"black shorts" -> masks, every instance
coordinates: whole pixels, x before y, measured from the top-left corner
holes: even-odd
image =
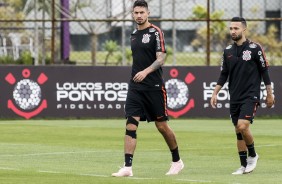
[[[242,119],[249,120],[251,124],[252,123],[255,116],[256,111],[260,103],[252,101],[248,101],[246,102],[235,104],[230,104],[230,116],[235,127],[237,124],[239,119]]]
[[[125,108],[125,114],[126,118],[130,116],[140,117],[140,121],[149,121],[147,122],[156,121],[160,122],[163,121],[167,121],[168,119],[167,110],[166,106],[167,100],[166,90],[165,89],[161,90],[147,91],[142,91],[133,89],[129,89],[127,95],[126,103]]]

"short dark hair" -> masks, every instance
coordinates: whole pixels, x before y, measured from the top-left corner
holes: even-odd
[[[148,5],[146,1],[144,0],[136,0],[133,5],[133,9],[138,6],[148,8]]]
[[[247,27],[247,23],[245,19],[242,17],[233,17],[231,20],[231,22],[240,22],[246,27]]]

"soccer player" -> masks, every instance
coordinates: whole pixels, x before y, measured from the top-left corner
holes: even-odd
[[[172,154],[172,162],[169,170],[165,175],[176,175],[184,168],[184,164],[180,158],[176,138],[174,133],[167,123],[168,117],[166,106],[167,101],[166,90],[164,86],[164,82],[162,76],[162,70],[161,66],[164,64],[166,53],[164,38],[164,35],[160,28],[147,21],[150,13],[148,9],[148,3],[144,0],[138,0],[134,2],[132,15],[138,27],[132,32],[130,40],[133,59],[133,62],[131,75],[125,108],[125,114],[127,119],[126,124],[126,128],[124,142],[124,154],[125,162],[123,167],[117,172],[112,174],[112,176],[119,177],[133,176],[132,165],[133,157],[137,141],[137,136],[136,132],[140,121],[154,121],[157,128],[164,138]]]
[[[245,32],[247,28],[247,24],[244,18],[240,17],[233,17],[229,26],[231,38],[235,42],[225,48],[222,59],[221,72],[210,102],[213,108],[216,108],[217,98],[218,93],[229,77],[229,82],[228,84],[230,96],[230,116],[235,127],[235,131],[237,136],[237,146],[241,165],[239,169],[231,174],[238,175],[252,172],[256,167],[259,156],[255,151],[254,140],[250,130],[250,124],[252,124],[257,108],[260,102],[260,89],[262,78],[267,89],[266,103],[268,108],[272,107],[274,103],[274,98],[272,92],[271,82],[268,70],[268,63],[266,59],[264,51],[260,45],[247,39],[245,36]]]

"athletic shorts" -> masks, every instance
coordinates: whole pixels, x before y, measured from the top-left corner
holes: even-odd
[[[130,116],[140,117],[140,121],[145,121],[149,122],[153,121],[157,121],[159,122],[168,120],[167,110],[166,106],[167,100],[166,90],[165,89],[161,90],[147,91],[142,91],[133,89],[129,89],[127,95],[126,103],[125,108],[125,114],[126,118]]]
[[[230,116],[235,127],[237,124],[239,119],[244,119],[250,121],[250,123],[252,123],[255,116],[256,111],[260,103],[252,101],[248,101],[246,102],[235,104],[230,104]]]

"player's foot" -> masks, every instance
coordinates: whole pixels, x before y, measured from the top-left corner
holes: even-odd
[[[176,162],[172,162],[171,165],[170,169],[169,170],[166,174],[167,175],[176,175],[184,168],[184,164],[182,160],[180,158],[180,160]]]
[[[259,155],[257,153],[255,157],[250,157],[250,155],[247,159],[247,165],[244,173],[249,173],[253,171],[256,167],[258,159],[259,159]]]
[[[243,166],[241,166],[241,167],[236,170],[236,171],[231,174],[235,175],[240,175],[245,173],[245,169],[247,169]]]
[[[117,173],[112,173],[112,176],[117,177],[124,177],[133,176],[132,167],[127,167],[125,166],[121,168],[120,169]]]

